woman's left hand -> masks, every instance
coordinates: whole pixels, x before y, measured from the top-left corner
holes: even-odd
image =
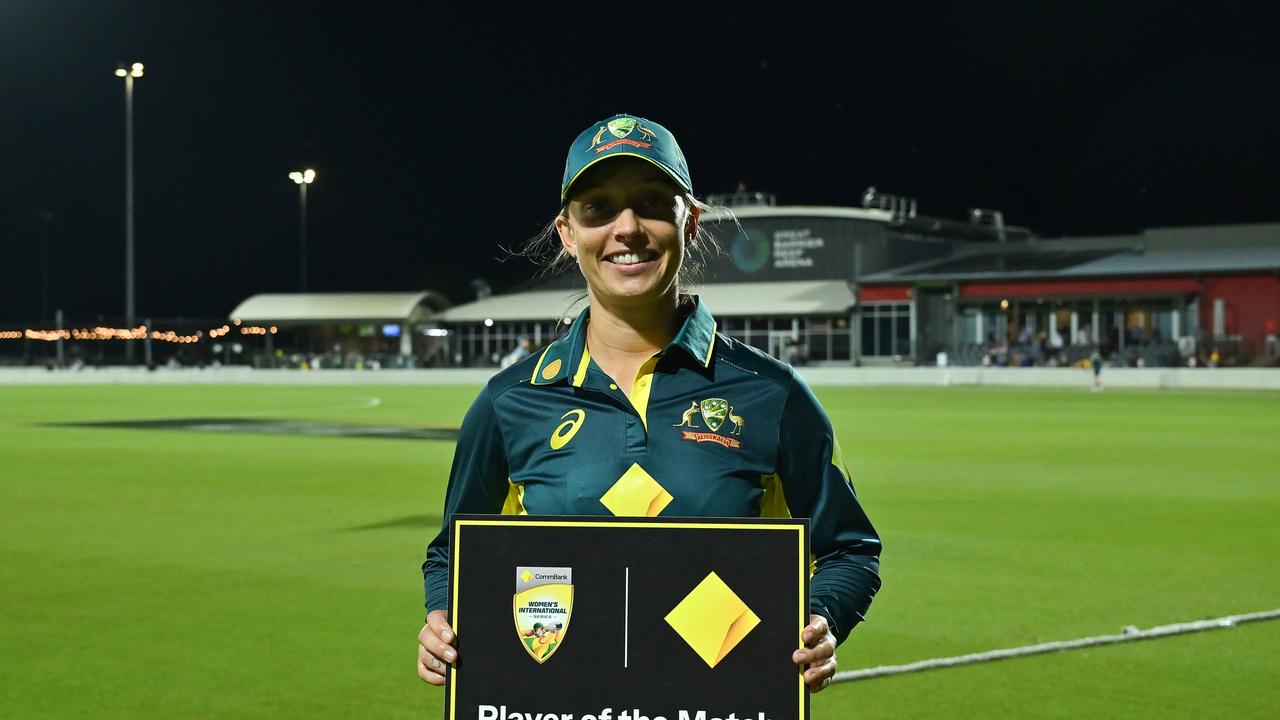
[[[820,615],[810,614],[810,624],[802,631],[802,639],[805,644],[804,648],[796,650],[793,654],[793,660],[803,672],[804,681],[814,693],[819,692],[829,685],[836,669],[836,660],[835,653],[836,641],[828,626],[827,620]],[[803,668],[808,663],[808,669]]]

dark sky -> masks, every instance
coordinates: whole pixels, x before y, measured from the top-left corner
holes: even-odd
[[[791,204],[856,204],[865,186],[919,198],[921,213],[959,218],[968,206],[1002,209],[1008,221],[1047,236],[1130,232],[1146,227],[1280,220],[1280,88],[1274,11],[1212,5],[1097,3],[936,3],[876,9],[864,4],[734,3],[693,11],[662,3],[340,3],[0,0],[0,324],[39,317],[41,240],[48,229],[50,304],[83,321],[123,314],[123,82],[112,75],[117,62],[145,62],[135,97],[138,306],[140,316],[221,318],[248,294],[298,290],[297,189],[286,174],[309,165],[320,174],[310,191],[311,289],[325,291],[437,289],[457,302],[470,298],[469,281],[480,276],[499,289],[529,277],[527,262],[496,262],[500,249],[536,234],[556,211],[565,150],[580,129],[616,111],[648,116],[673,130],[688,156],[697,194],[732,190],[740,179]]]

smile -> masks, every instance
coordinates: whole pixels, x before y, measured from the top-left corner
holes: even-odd
[[[630,252],[618,253],[604,257],[604,261],[620,265],[633,265],[645,262],[656,260],[658,255],[656,251],[642,251],[638,252]]]

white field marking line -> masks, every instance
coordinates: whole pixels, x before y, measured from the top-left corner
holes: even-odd
[[[1134,626],[1127,627],[1120,634],[1104,635],[967,654],[953,657],[929,659],[906,664],[881,666],[835,673],[831,682],[854,681],[916,672],[939,668],[946,668],[1068,650],[1142,640],[1159,638],[1204,631],[1231,628],[1244,623],[1280,619],[1280,609],[1227,616],[1212,619],[1170,624],[1140,630]]]
[[[629,652],[629,566],[626,566],[624,574],[624,669],[628,668]]]

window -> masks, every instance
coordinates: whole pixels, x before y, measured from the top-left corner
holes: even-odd
[[[861,315],[861,355],[866,356],[890,356],[911,354],[911,336],[910,303],[867,303],[862,306]]]

